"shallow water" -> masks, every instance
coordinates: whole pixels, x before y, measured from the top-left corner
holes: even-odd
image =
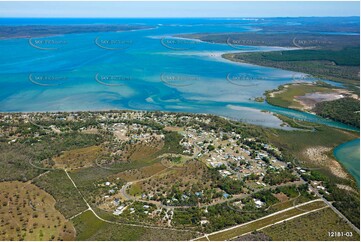
[[[0,111],[5,112],[30,111],[64,111],[120,109],[173,111],[216,114],[242,120],[246,122],[272,127],[280,127],[281,121],[269,113],[260,112],[263,110],[281,114],[298,119],[321,123],[342,128],[351,128],[346,125],[320,118],[310,114],[272,106],[266,103],[257,103],[251,99],[261,96],[266,90],[275,88],[282,84],[291,82],[304,76],[304,74],[246,64],[234,63],[221,58],[221,53],[245,51],[265,51],[279,49],[275,47],[259,47],[239,46],[235,48],[226,44],[216,44],[190,40],[174,39],[169,36],[183,33],[256,31],[259,27],[252,21],[247,20],[197,19],[103,19],[92,20],[66,19],[61,20],[47,19],[39,20],[1,19],[0,24],[71,24],[84,23],[88,24],[121,23],[143,24],[152,27],[144,30],[113,33],[88,33],[28,39],[9,39],[0,41]],[[57,44],[44,44],[45,40]]]
[[[355,179],[359,187],[360,187],[360,139],[357,139],[350,141],[340,145],[334,149],[334,155],[338,161],[342,163],[344,166]]]

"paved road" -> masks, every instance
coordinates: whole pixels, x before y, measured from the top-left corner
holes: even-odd
[[[322,201],[322,199],[316,199],[298,205],[287,208],[283,210],[279,211],[276,212],[260,218],[241,224],[231,227],[217,231],[210,233],[194,239],[195,240],[205,237],[208,238],[208,236],[214,235],[220,233],[235,229],[236,228],[244,226],[255,222],[260,220],[280,214],[298,207],[302,206],[318,201]],[[237,237],[240,236],[239,234]],[[309,212],[311,212],[310,211],[306,211]],[[312,211],[314,210],[310,210]]]
[[[320,198],[315,200],[314,200],[301,204],[282,210],[272,214],[266,216],[256,220],[250,221],[250,222],[239,225],[229,228],[218,231],[208,234],[205,235],[198,238],[194,239],[195,240],[202,238],[207,238],[205,239],[209,240],[208,236],[226,231],[242,226],[247,225],[245,224],[251,223],[258,220],[281,213],[294,208],[297,208],[304,205],[317,201],[322,201],[329,207],[338,215],[343,219],[359,234],[360,234],[359,228],[358,228],[354,225],[339,211],[328,201],[321,195],[319,194],[317,190],[310,186],[311,190]],[[306,212],[284,220],[276,223],[275,224],[282,223],[281,222],[296,218],[307,214],[313,212],[326,208],[325,206],[324,208],[312,210],[313,211],[304,211]],[[265,227],[258,229],[261,229],[274,225],[272,224]],[[301,181],[305,182],[304,180]]]
[[[325,207],[319,208],[296,215],[271,224],[267,225],[257,229],[257,230],[261,230],[271,226],[279,224],[296,218],[312,213],[322,210],[328,207],[326,205]],[[238,237],[246,235],[251,233],[254,231],[251,231],[240,235],[238,235],[234,237],[229,239],[230,240],[234,239]]]
[[[311,190],[325,202],[336,214],[347,222],[358,234],[360,234],[360,230],[351,222],[336,208],[332,205],[332,203],[327,200],[320,194],[319,194],[318,190],[314,188],[311,186],[309,186]]]

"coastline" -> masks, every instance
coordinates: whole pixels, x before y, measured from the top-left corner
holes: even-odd
[[[348,167],[345,162],[348,162],[341,158],[336,156],[335,153],[337,150],[341,149],[345,146],[358,140],[359,141],[360,139],[360,135],[358,138],[350,140],[344,143],[340,144],[332,149],[332,156],[334,156],[334,158],[342,168],[356,183],[359,189],[360,185],[360,171],[358,168],[358,175],[350,171],[351,168],[346,168]],[[232,59],[233,58],[228,58],[225,56],[234,54],[236,53],[225,53],[220,56],[224,59],[235,63],[254,65],[257,66],[257,64],[253,64]],[[314,113],[310,112],[291,107],[286,107],[284,108],[292,109],[294,110],[312,114]],[[279,106],[270,103],[267,100],[267,92],[271,92],[276,90],[268,90],[270,91],[266,91],[265,95],[266,95],[265,101],[269,104],[274,106]],[[352,130],[357,133],[360,134],[360,129],[356,127],[352,126],[349,127],[357,130]],[[287,85],[292,85],[292,83],[288,83],[290,84],[284,84]],[[315,116],[319,117],[316,113]],[[272,68],[276,68],[274,67],[269,67]]]

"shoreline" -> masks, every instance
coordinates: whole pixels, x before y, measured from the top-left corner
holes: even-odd
[[[346,144],[360,140],[360,135],[359,137],[345,142],[346,143],[342,143],[331,149],[332,155],[335,161],[341,166],[343,171],[346,172],[355,183],[360,189],[360,176],[355,175],[350,172],[350,170],[346,168],[345,164],[341,160],[336,158],[335,151],[336,149],[341,148]],[[233,59],[234,58],[227,58],[224,56],[228,55],[237,54],[235,53],[225,53],[221,55],[222,58],[231,62],[243,64],[246,64],[258,66],[260,65],[245,62],[241,62]],[[266,95],[265,102],[266,102],[270,105],[281,107],[283,106],[280,106],[269,103],[267,94],[270,93],[278,92],[280,90],[269,90],[264,93],[265,97]],[[312,114],[314,113],[310,112],[309,112],[295,108],[289,107],[283,107],[290,109],[307,113]],[[360,128],[359,128],[349,125],[351,129],[352,128],[359,129],[357,130],[353,130],[359,134],[360,134]],[[289,84],[284,84],[287,85],[285,86],[294,84],[295,83],[287,83]],[[321,117],[319,115],[315,114],[317,117]],[[269,68],[273,68],[277,69],[279,68],[271,67]],[[284,85],[282,85],[278,87],[284,86]]]

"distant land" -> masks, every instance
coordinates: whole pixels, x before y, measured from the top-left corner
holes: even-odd
[[[33,25],[11,26],[0,26],[0,39],[17,38],[42,37],[57,35],[70,34],[81,33],[104,32],[115,32],[124,31],[137,30],[151,28],[150,26],[136,25],[127,25],[121,24],[123,25]]]
[[[238,49],[242,46],[276,46],[290,48],[286,50],[260,52],[239,52],[222,54],[222,57],[235,62],[248,63],[263,66],[276,68],[309,74],[314,80],[314,84],[300,85],[286,85],[294,89],[279,87],[274,93],[266,92],[267,98],[260,97],[256,99],[261,102],[265,99],[269,103],[276,106],[291,108],[315,113],[321,116],[359,127],[359,104],[360,46],[359,34],[350,24],[347,28],[341,23],[335,23],[335,19],[331,19],[336,28],[340,32],[330,33],[325,23],[330,19],[322,19],[324,24],[315,25],[308,31],[304,31],[305,25],[299,26],[284,26],[276,29],[277,25],[263,26],[258,30],[253,32],[233,33],[195,33],[178,35],[178,37],[196,39],[211,43],[222,43]],[[350,91],[347,95],[338,95],[332,87],[315,82],[322,79],[341,83],[342,87]],[[298,105],[306,100],[300,100],[306,98],[308,102],[312,99],[313,104],[305,110]],[[322,95],[333,97],[328,99],[321,98]],[[300,78],[295,78],[294,82],[302,82]]]

